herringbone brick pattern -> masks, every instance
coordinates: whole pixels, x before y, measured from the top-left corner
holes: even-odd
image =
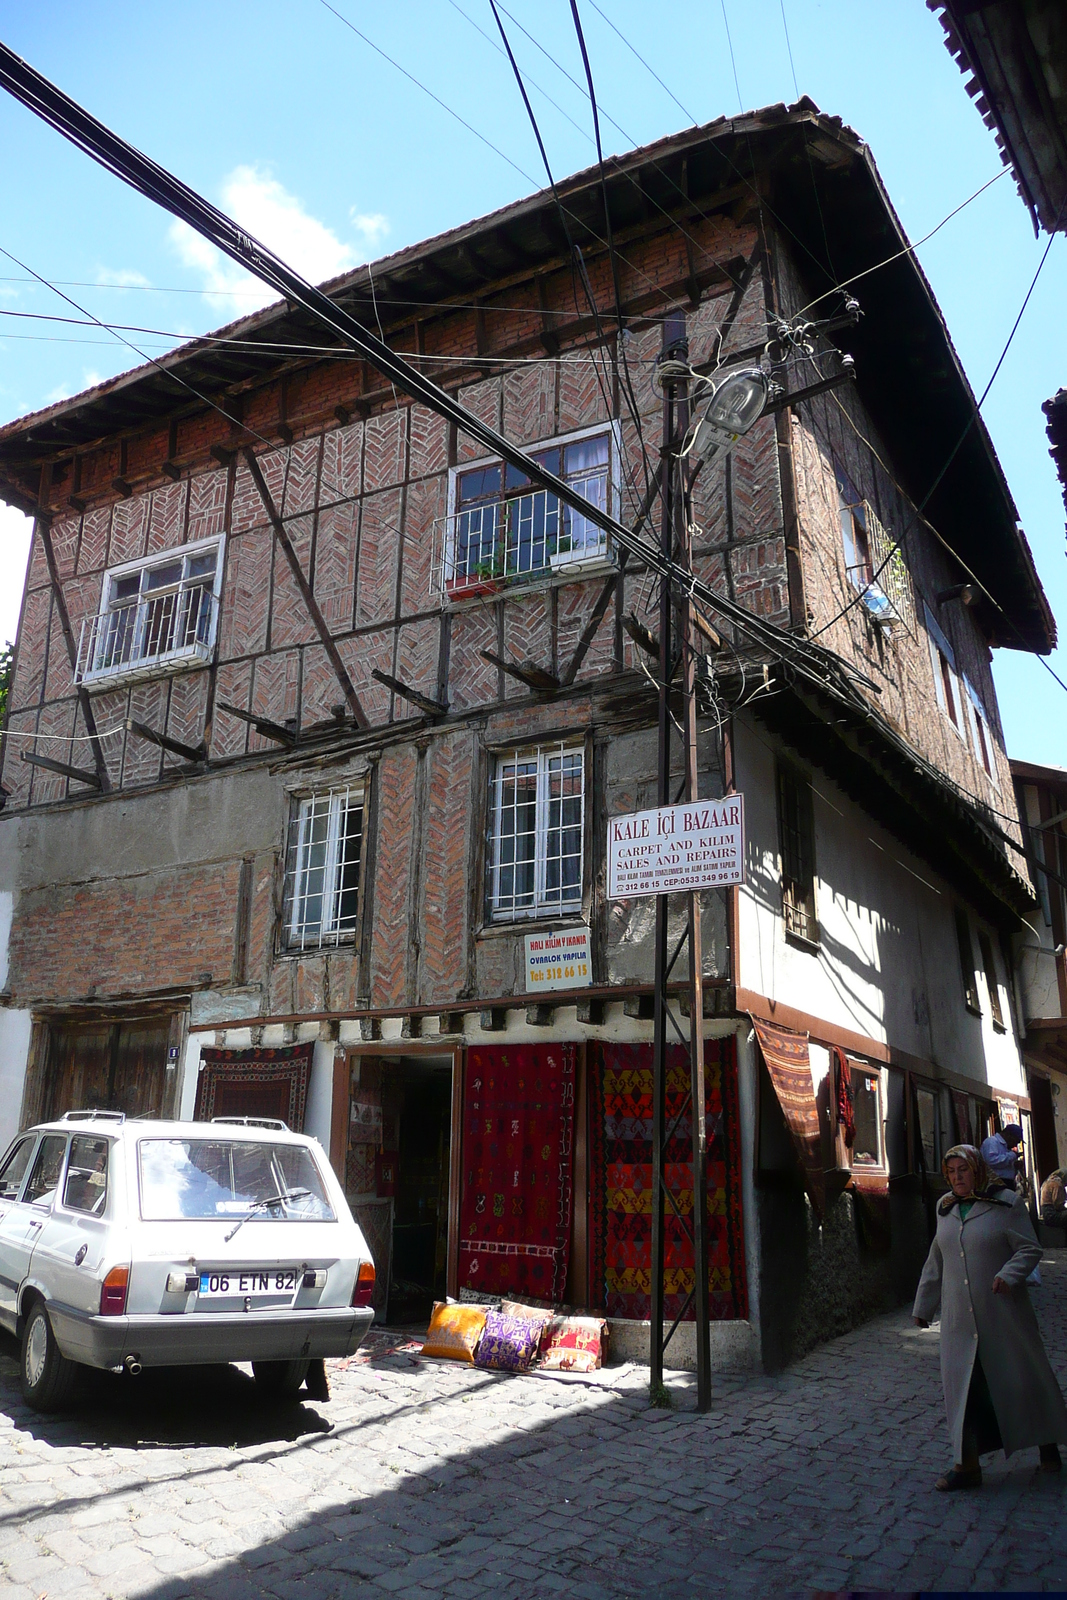
[[[185,542],[188,494],[188,480],[166,485],[153,491],[150,496],[147,550],[149,554],[173,548]]]
[[[90,507],[81,519],[81,528],[78,558],[78,570],[82,573],[99,574],[106,565],[111,523],[112,506]]]
[[[408,906],[415,779],[416,751],[407,745],[384,751],[378,770],[378,805],[380,824],[374,891],[374,918],[371,965],[371,995],[373,1005],[403,1004],[406,996],[407,965],[410,948]]]
[[[80,519],[76,517],[67,517],[56,521],[52,527],[52,543],[58,572],[62,581],[75,571],[80,534]]]
[[[450,703],[458,710],[495,701],[497,697],[497,669],[481,659],[480,649],[497,650],[497,633],[495,607],[476,605],[457,614],[453,619],[449,684]]]
[[[343,632],[352,627],[353,616],[359,519],[359,501],[352,501],[319,511],[315,542],[314,592],[321,611],[332,631]]]
[[[112,566],[141,558],[145,555],[150,496],[136,495],[115,504],[113,510],[108,565]]]
[[[414,405],[410,408],[409,469],[412,479],[444,472],[447,465],[447,435],[448,425],[443,418],[421,406]]]
[[[271,619],[271,648],[283,648],[289,645],[306,642],[319,637],[284,551],[276,546],[274,560],[273,609]],[[309,577],[314,523],[313,513],[306,513],[286,521],[286,529],[305,578]]]
[[[401,537],[404,491],[398,487],[365,496],[362,505],[356,616],[357,625],[382,621],[395,615],[397,566]]]
[[[285,478],[284,498],[281,507],[282,515],[287,519],[295,515],[313,510],[316,505],[322,438],[314,437],[294,443],[289,450]]]
[[[217,674],[216,702],[212,727],[211,754],[217,757],[242,754],[247,746],[248,725],[223,709],[223,702],[247,709],[250,696],[252,664],[247,658],[220,663]]]
[[[434,525],[446,512],[447,480],[444,475],[410,483],[407,489],[404,528],[403,563],[400,614],[405,615],[425,611],[439,604],[439,598],[431,593],[431,567],[435,550],[435,542],[444,532]]]
[[[501,379],[493,377],[459,390],[459,400],[474,414],[495,428],[499,428],[501,419]],[[460,431],[457,443],[458,457],[460,461],[476,459],[484,454],[484,448]]]
[[[543,591],[510,599],[505,610],[505,657],[520,663],[531,661],[549,672],[554,669],[550,613],[551,601],[548,593]],[[527,695],[526,687],[509,678],[507,693]]]
[[[301,695],[301,726],[306,727],[326,720],[330,717],[332,708],[344,702],[344,694],[333,667],[328,659],[324,646],[316,643],[305,647],[302,653],[303,669]]]
[[[506,436],[519,443],[528,444],[552,437],[555,431],[555,370],[551,363],[546,362],[505,374],[502,381],[503,397],[503,430]]]
[[[272,564],[275,550],[275,540],[269,527],[261,526],[229,541],[226,587],[219,625],[219,656],[223,660],[245,657],[265,648],[270,604]]]
[[[347,426],[329,429],[324,435],[320,481],[319,505],[325,505],[343,498],[357,496],[361,492],[362,476],[363,422],[358,420]]]
[[[471,765],[473,741],[466,731],[436,742],[428,754],[429,769],[423,857],[420,980],[419,1002],[424,1003],[454,998],[464,988],[466,971],[468,886],[474,823],[471,801]]]
[[[188,479],[188,540],[192,542],[218,535],[224,528],[228,475],[224,469],[199,474]]]
[[[253,713],[283,725],[288,718],[295,718],[298,713],[300,685],[300,652],[293,650],[277,651],[257,657],[254,666],[251,707]],[[278,749],[277,744],[250,727],[248,749],[253,750]]]
[[[407,432],[408,407],[400,406],[397,410],[376,415],[366,421],[364,435],[364,492],[369,493],[401,483],[406,478]]]

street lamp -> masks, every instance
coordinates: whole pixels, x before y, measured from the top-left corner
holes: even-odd
[[[695,423],[682,449],[682,455],[693,455],[705,462],[722,450],[730,450],[738,438],[749,430],[764,410],[770,395],[771,381],[758,367],[731,372],[715,383],[710,397],[702,415]]]

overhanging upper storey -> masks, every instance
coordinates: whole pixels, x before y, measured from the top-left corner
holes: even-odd
[[[840,286],[856,279],[863,316],[837,338],[855,360],[861,396],[889,451],[903,487],[990,596],[976,610],[991,644],[1048,652],[1056,630],[1004,477],[931,290],[912,255],[867,147],[857,135],[805,99],[683,132],[607,162],[606,193],[620,256],[630,240],[716,216],[735,222],[743,217],[792,254],[821,316],[841,308]],[[242,424],[245,404],[266,386],[322,365],[323,331],[307,314],[280,303],[79,396],[0,428],[0,495],[30,511],[43,491],[52,510],[137,490],[207,465],[211,455],[256,439]],[[551,192],[541,192],[391,257],[326,284],[326,292],[400,351],[426,350],[445,319],[468,318],[453,347],[463,352],[446,383],[471,382],[481,357],[552,351],[560,314],[546,311],[538,289],[548,274],[568,270],[568,240]],[[745,262],[708,258],[694,247],[677,284],[655,284],[623,271],[622,310],[629,325],[729,286]],[[287,415],[283,399],[274,430],[281,438],[329,423],[329,416],[392,406],[393,390],[357,359],[340,358],[350,371],[351,400],[338,407],[336,379],[322,385],[321,415]],[[604,197],[598,169],[590,169],[558,185],[570,233],[591,265],[605,255]],[[113,466],[87,486],[80,471],[84,457],[113,446]],[[163,429],[163,445],[141,450],[138,441]],[[599,309],[610,333],[615,308],[607,295]],[[588,328],[567,327],[567,339],[597,334],[591,316]],[[188,397],[190,387],[227,414]]]

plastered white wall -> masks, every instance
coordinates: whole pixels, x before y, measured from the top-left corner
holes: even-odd
[[[304,1126],[304,1132],[318,1139],[323,1149],[329,1155],[332,1114],[332,1094],[335,1047],[333,1040],[315,1042],[308,1090]]]
[[[0,1009],[0,1152],[4,1150],[18,1129],[32,1030],[32,1016],[29,1011]]]
[[[736,741],[737,780],[746,804],[746,880],[740,891],[739,984],[825,1022],[892,1046],[1009,1093],[1026,1093],[1017,1044],[1012,1029],[1006,972],[999,967],[1001,1004],[1009,1027],[1006,1033],[995,1031],[976,938],[974,948],[982,1016],[978,1019],[965,1008],[954,922],[955,892],[872,820],[817,768],[812,774],[816,869],[816,908],[821,937],[817,953],[787,941],[781,911],[774,748],[766,731],[738,724]],[[982,923],[971,913],[972,935]],[[990,933],[999,963],[998,940]]]

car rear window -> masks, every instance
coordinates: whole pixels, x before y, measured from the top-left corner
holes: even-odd
[[[64,1204],[67,1208],[96,1215],[102,1215],[106,1203],[109,1149],[108,1139],[85,1136],[77,1136],[72,1139],[64,1193]]]
[[[221,1140],[143,1139],[138,1142],[142,1219],[151,1220],[248,1217],[252,1220],[334,1220],[334,1213],[312,1152],[304,1145]]]

